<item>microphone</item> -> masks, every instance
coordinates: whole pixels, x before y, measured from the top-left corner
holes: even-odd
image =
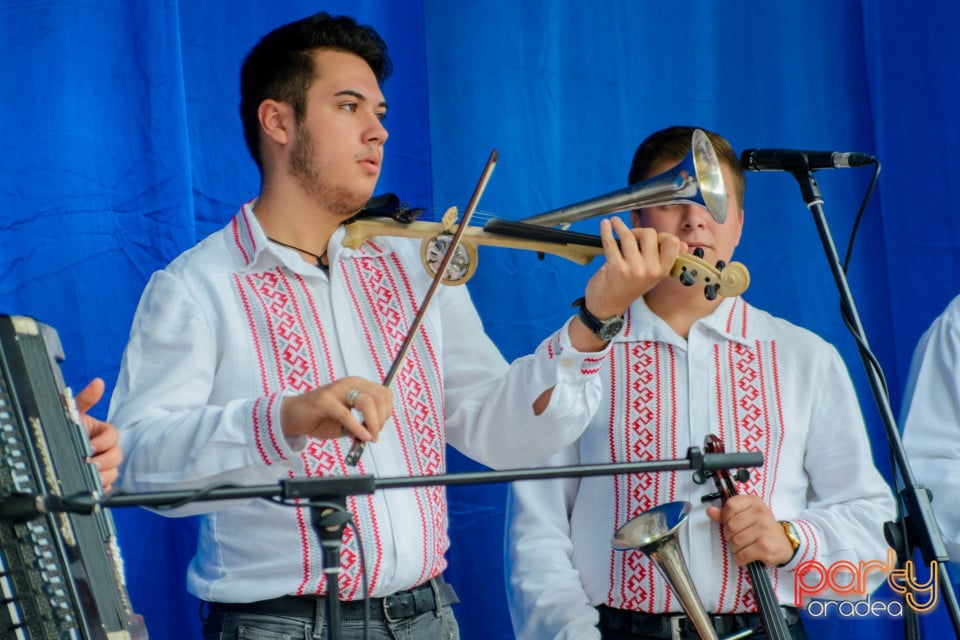
[[[866,154],[853,152],[808,151],[785,149],[746,149],[741,155],[741,165],[745,170],[756,171],[812,171],[823,169],[856,167],[876,163],[876,159],[872,156]]]
[[[0,497],[0,521],[8,521],[14,523],[20,523],[27,522],[45,515],[58,512],[93,513],[97,510],[96,494],[82,494],[67,498],[51,494],[42,495],[25,493],[15,493],[10,495]]]

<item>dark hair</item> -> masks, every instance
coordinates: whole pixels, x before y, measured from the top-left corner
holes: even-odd
[[[635,153],[628,177],[628,184],[633,184],[651,176],[647,175],[654,165],[662,163],[678,163],[690,152],[693,133],[699,127],[708,137],[716,153],[718,161],[732,170],[735,182],[735,194],[741,209],[744,202],[746,180],[743,169],[736,154],[727,140],[720,135],[700,127],[672,126],[653,133],[640,144]]]
[[[344,16],[334,17],[322,12],[277,28],[262,38],[246,56],[241,69],[241,88],[240,113],[246,144],[256,164],[263,169],[259,144],[259,122],[257,113],[260,105],[265,99],[272,99],[291,105],[299,123],[305,115],[307,93],[316,78],[316,70],[312,53],[319,49],[333,49],[355,54],[367,62],[379,83],[383,83],[392,71],[392,65],[387,53],[385,42],[372,27],[358,24],[353,18]]]

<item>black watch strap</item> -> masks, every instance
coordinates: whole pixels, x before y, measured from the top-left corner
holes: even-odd
[[[623,326],[624,322],[623,316],[617,316],[603,320],[599,319],[588,310],[585,303],[585,298],[581,297],[574,301],[572,306],[578,307],[578,316],[585,326],[598,337],[605,341],[610,341],[619,333]]]

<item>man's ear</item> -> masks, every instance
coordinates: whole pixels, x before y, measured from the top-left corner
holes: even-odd
[[[739,212],[739,227],[737,239],[735,246],[739,246],[739,243],[742,236],[743,225],[744,223],[745,211],[742,207]]]
[[[279,145],[285,145],[291,142],[295,120],[292,107],[284,103],[271,99],[266,99],[259,105],[257,113],[261,131],[265,137]]]

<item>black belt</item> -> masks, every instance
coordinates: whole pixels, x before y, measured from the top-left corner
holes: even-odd
[[[674,640],[689,638],[695,639],[700,637],[690,619],[682,614],[649,614],[612,608],[599,604],[600,624],[601,629]],[[707,614],[719,636],[724,636],[744,629],[760,627],[759,614]],[[796,609],[791,607],[778,607],[788,626],[798,623],[800,619]]]
[[[407,591],[398,592],[384,597],[377,597],[354,601],[339,601],[340,618],[360,620],[365,618],[365,606],[371,620],[394,622],[416,616],[459,601],[453,587],[439,577]],[[278,598],[248,603],[224,603],[214,602],[208,603],[210,616],[228,613],[243,613],[314,620],[318,607],[323,608],[326,604],[326,598],[322,596],[284,596]],[[435,597],[434,585],[439,598]]]

